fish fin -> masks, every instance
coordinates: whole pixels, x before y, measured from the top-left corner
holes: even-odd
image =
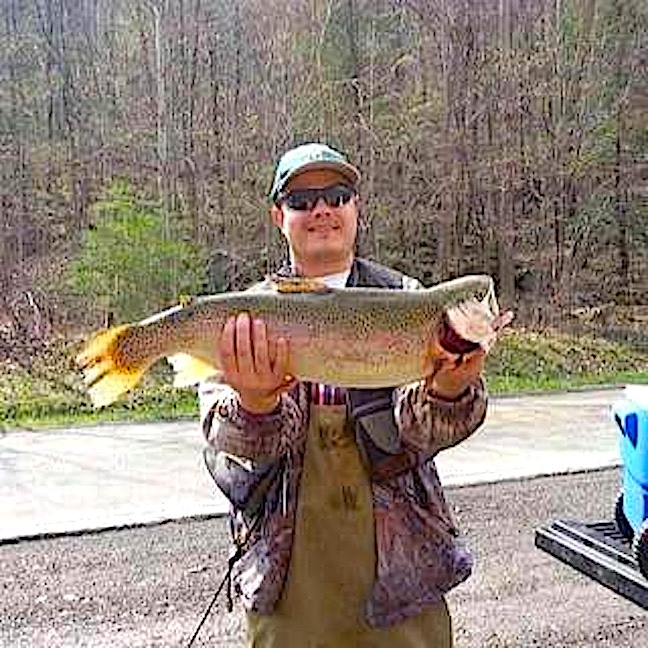
[[[195,303],[196,299],[195,295],[180,295],[178,298],[178,305],[182,308],[187,308],[191,306]]]
[[[327,286],[321,278],[284,277],[275,276],[268,277],[271,283],[275,292],[282,293],[296,293],[313,292],[318,293],[327,292],[331,292],[332,289]]]
[[[175,372],[174,383],[174,387],[185,387],[192,386],[209,378],[213,377],[219,373],[215,367],[207,362],[189,354],[183,353],[178,353],[167,357],[168,362],[171,364]]]
[[[133,328],[129,325],[122,325],[98,333],[90,339],[83,349],[76,357],[76,361],[83,371],[85,382],[94,407],[98,409],[111,404],[120,396],[133,388],[139,382],[151,363],[143,365],[132,365],[120,350],[120,343],[131,334]]]

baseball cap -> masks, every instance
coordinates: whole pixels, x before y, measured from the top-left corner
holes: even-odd
[[[324,144],[318,143],[308,143],[289,150],[281,158],[276,168],[273,184],[270,193],[271,200],[275,202],[280,194],[288,183],[294,176],[307,170],[320,169],[331,169],[337,171],[351,182],[354,187],[360,179],[360,174],[357,168],[350,163],[342,153]]]

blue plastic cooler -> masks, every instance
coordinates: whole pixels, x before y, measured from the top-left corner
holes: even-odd
[[[648,519],[648,406],[627,397],[617,402],[613,407],[613,416],[621,432],[620,443],[620,452],[624,470],[623,475],[623,509],[627,519],[635,531],[641,526],[644,520]]]
[[[621,431],[620,452],[623,464],[623,486],[615,505],[615,523],[622,535],[632,542],[632,552],[641,574],[648,580],[648,386],[627,386],[625,392],[625,397],[613,405],[612,411],[614,419]]]
[[[620,431],[619,444],[622,461],[622,485],[618,492],[614,508],[614,520],[598,520],[587,523],[575,520],[556,520],[549,526],[536,530],[536,546],[546,551],[648,611],[648,386],[628,385],[622,398],[612,406],[610,425],[615,421]]]

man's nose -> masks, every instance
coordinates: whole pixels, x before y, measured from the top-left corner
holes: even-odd
[[[329,206],[323,197],[320,196],[316,201],[312,208],[312,214],[320,214],[327,213],[331,210]]]

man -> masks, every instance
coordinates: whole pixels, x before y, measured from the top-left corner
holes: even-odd
[[[204,385],[200,396],[204,432],[213,456],[211,472],[232,503],[233,534],[244,555],[234,566],[233,585],[247,609],[249,647],[332,647],[446,648],[452,645],[451,621],[443,595],[471,573],[471,557],[462,545],[441,488],[433,460],[435,453],[468,437],[484,421],[487,400],[481,376],[485,353],[482,348],[464,355],[449,352],[435,374],[415,384],[388,390],[342,390],[334,386],[298,383],[289,376],[290,340],[273,338],[265,323],[242,313],[227,322],[219,347],[226,388]],[[271,192],[271,218],[287,241],[289,260],[285,273],[306,278],[319,277],[332,287],[368,285],[396,289],[421,287],[416,280],[354,256],[358,219],[358,170],[337,151],[313,142],[288,151],[278,163]],[[271,289],[264,282],[253,289]]]

